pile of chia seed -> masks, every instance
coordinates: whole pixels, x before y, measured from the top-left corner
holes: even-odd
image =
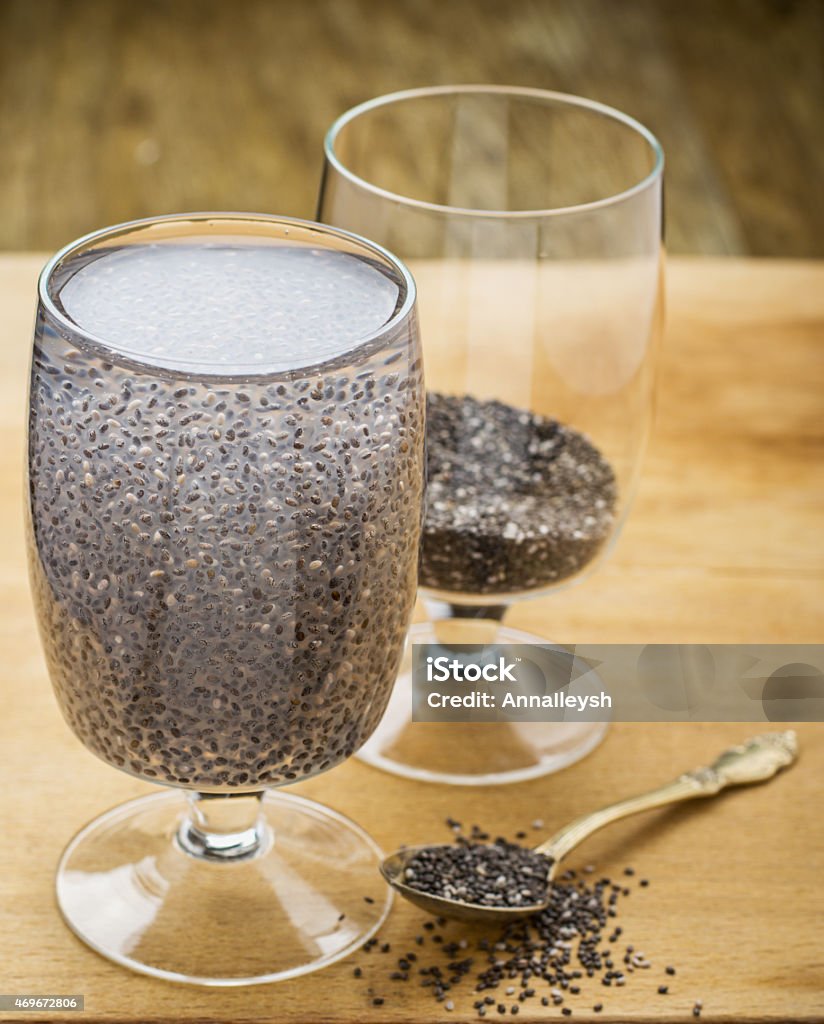
[[[544,587],[576,574],[594,558],[612,529],[615,517],[616,483],[612,467],[598,449],[582,433],[551,419],[495,401],[480,401],[470,396],[452,396],[430,391],[427,402],[428,493],[419,584],[434,589],[475,594],[502,594]]]
[[[355,965],[352,975],[366,983],[366,995],[373,1008],[392,1003],[385,982],[418,983],[448,1012],[456,1009],[456,997],[471,985],[472,1006],[478,1017],[529,1012],[529,1002],[560,1009],[561,1016],[573,1016],[573,1012],[602,1013],[606,994],[593,996],[592,985],[607,989],[624,987],[632,975],[640,974],[651,996],[678,996],[675,967],[670,964],[656,970],[652,962],[633,945],[622,942],[623,928],[616,923],[619,901],[630,896],[635,870],[628,866],[621,881],[596,876],[590,864],[579,871],[567,870],[554,880],[548,892],[548,906],[540,912],[479,936],[479,929],[439,918],[425,920],[413,941],[416,948],[396,956],[396,965],[386,970],[373,962],[371,970]],[[456,836],[455,857],[449,858],[438,849],[436,861],[424,860],[419,881],[440,867],[453,879],[415,886],[433,894],[445,895],[445,887],[465,885],[473,893],[477,851],[482,845],[516,884],[533,851],[501,838],[488,845],[489,835],[474,824],[467,838],[457,821],[446,821]],[[375,936],[363,948],[364,953],[392,954],[391,943]],[[684,1011],[700,1018],[703,1006],[702,1000],[688,999]],[[650,884],[644,877],[636,883],[644,890]],[[542,868],[545,872],[549,862],[544,856]],[[527,838],[523,831],[516,838]]]
[[[464,840],[452,846],[425,848],[410,859],[404,873],[404,881],[411,887],[431,895],[487,907],[514,907],[535,905],[546,900],[548,872],[552,862],[550,858],[500,837],[491,844]]]

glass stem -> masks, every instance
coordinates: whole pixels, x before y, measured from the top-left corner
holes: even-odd
[[[472,605],[446,601],[425,597],[424,604],[437,641],[443,648],[452,649],[458,654],[464,645],[474,646],[492,644],[497,641],[501,623],[508,608],[508,604],[490,605]]]
[[[229,862],[250,858],[266,851],[272,843],[273,835],[262,814],[263,791],[251,793],[226,794],[193,792],[188,794],[189,812],[182,822],[177,833],[178,844],[188,854],[206,860]]]
[[[424,598],[423,602],[430,621],[439,621],[447,619],[477,619],[498,622],[502,622],[505,615],[509,608],[509,604],[491,605],[470,605],[443,601],[431,598]]]

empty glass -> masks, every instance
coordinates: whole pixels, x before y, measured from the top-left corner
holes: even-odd
[[[71,929],[100,953],[135,970],[174,980],[224,986],[269,981],[314,970],[345,955],[374,933],[389,911],[389,894],[378,873],[379,849],[359,827],[333,811],[276,789],[336,766],[360,747],[379,721],[395,680],[415,593],[423,478],[423,388],[412,279],[392,255],[360,238],[308,222],[246,214],[200,214],[136,222],[92,234],[57,253],[41,275],[29,397],[27,518],[32,588],[49,670],[61,711],[80,740],[108,765],[168,788],[109,811],[82,830],[62,856],[57,877],[58,904]]]
[[[417,279],[428,384],[428,490],[420,581],[432,622],[412,628],[410,639],[444,644],[542,642],[500,624],[506,610],[518,600],[547,594],[589,573],[609,551],[629,510],[651,421],[656,343],[660,324],[662,285],[661,207],[663,156],[657,140],[633,119],[611,108],[576,97],[532,89],[481,86],[447,86],[392,94],[363,104],[340,117],[327,134],[318,219],[367,235],[401,255]],[[408,665],[381,724],[359,756],[391,772],[424,779],[466,784],[515,781],[560,769],[594,748],[605,730],[599,723],[411,724]]]

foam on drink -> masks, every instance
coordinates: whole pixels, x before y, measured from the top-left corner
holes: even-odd
[[[103,339],[112,350],[156,365],[203,373],[242,371],[272,373],[325,362],[349,351],[357,342],[380,329],[395,313],[401,292],[398,282],[367,261],[351,254],[293,244],[246,245],[208,238],[199,244],[140,244],[105,250],[64,270],[57,298],[62,310],[85,331]]]

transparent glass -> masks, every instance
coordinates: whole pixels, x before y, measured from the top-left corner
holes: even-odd
[[[630,508],[651,423],[657,343],[662,313],[662,150],[643,126],[616,110],[577,97],[531,89],[484,86],[444,86],[383,96],[346,112],[328,132],[317,219],[367,235],[401,255],[417,279],[428,392],[428,485],[420,580],[431,621],[415,628],[411,638],[452,644],[482,642],[525,642],[499,623],[513,602],[553,592],[591,572],[608,553]],[[472,785],[514,781],[558,770],[591,750],[604,734],[602,725],[576,723],[452,725],[412,724],[408,673],[403,673],[383,722],[359,756],[386,770],[422,779]]]
[[[339,765],[367,739],[383,714],[396,677],[415,594],[422,501],[424,398],[413,279],[389,253],[355,236],[308,222],[245,214],[199,214],[137,222],[92,234],[57,253],[41,275],[29,394],[27,517],[31,581],[43,645],[58,704],[75,735],[108,765],[169,788],[108,812],[81,831],[64,852],[57,874],[58,905],[72,930],[102,954],[135,970],[173,980],[213,985],[248,984],[295,976],[341,958],[372,936],[387,914],[391,898],[378,873],[379,849],[360,828],[332,810],[275,789]],[[258,277],[273,288],[276,271],[294,294],[285,328],[276,302],[254,293]],[[373,310],[352,291],[359,279],[381,296]],[[323,303],[325,335],[317,325]]]

